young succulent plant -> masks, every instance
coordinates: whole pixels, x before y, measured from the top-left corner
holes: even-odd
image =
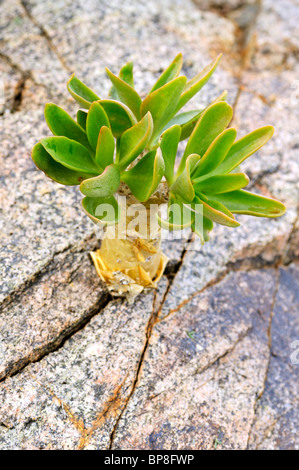
[[[135,230],[134,234],[126,233],[126,237],[121,236],[132,220],[126,209],[142,202],[148,214],[151,205],[169,204],[168,219],[163,219],[156,213],[159,226],[168,230],[179,230],[189,226],[201,239],[203,243],[208,240],[214,222],[231,227],[240,226],[233,214],[246,214],[261,217],[277,217],[285,213],[285,207],[278,201],[245,191],[249,178],[239,170],[239,165],[268,141],[273,134],[273,127],[267,126],[258,129],[236,141],[236,130],[228,127],[232,119],[233,109],[225,101],[227,93],[223,93],[204,109],[180,112],[186,104],[206,84],[218,65],[220,56],[190,80],[180,74],[184,62],[180,53],[162,74],[143,100],[134,88],[133,65],[130,61],[121,68],[118,77],[106,69],[112,84],[108,99],[102,99],[73,75],[68,82],[67,89],[80,106],[75,121],[62,109],[54,104],[47,104],[45,108],[45,118],[54,136],[43,138],[32,149],[32,160],[48,177],[63,185],[80,185],[80,190],[84,197],[82,202],[83,208],[92,221],[107,228],[99,250],[91,254],[98,273],[113,294],[132,298],[145,287],[155,287],[163,272],[167,259],[161,252],[161,234],[159,229],[153,238],[152,233],[144,237]],[[179,142],[189,139],[177,169],[175,164]],[[125,206],[120,207],[116,194],[126,195]],[[110,226],[114,226],[114,236],[107,236]],[[171,211],[174,203],[179,211]],[[112,211],[102,210],[110,206]]]

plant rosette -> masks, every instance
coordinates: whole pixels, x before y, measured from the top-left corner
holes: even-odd
[[[54,104],[47,104],[45,108],[45,118],[53,135],[42,139],[33,147],[32,158],[37,167],[53,180],[64,185],[78,185],[83,196],[82,205],[85,212],[94,223],[105,229],[100,248],[91,254],[97,273],[113,295],[126,296],[131,302],[143,289],[156,288],[165,268],[167,259],[161,250],[161,229],[171,232],[188,227],[199,236],[202,244],[208,241],[215,222],[232,228],[240,226],[235,216],[240,213],[258,217],[277,217],[284,214],[286,207],[279,201],[246,191],[250,178],[239,169],[242,162],[259,149],[272,137],[274,130],[272,126],[264,126],[237,140],[236,129],[229,127],[233,114],[232,108],[226,101],[225,91],[204,109],[183,110],[184,106],[202,89],[214,72],[220,60],[220,55],[190,80],[180,74],[183,62],[182,55],[178,55],[158,79],[146,97],[142,100],[134,86],[132,62],[125,64],[117,75],[106,69],[112,84],[108,98],[102,99],[73,74],[68,81],[67,89],[80,107],[74,119],[61,108]],[[179,144],[182,140],[186,142],[184,152],[177,165]],[[160,208],[167,203],[168,208],[166,216],[161,217]]]

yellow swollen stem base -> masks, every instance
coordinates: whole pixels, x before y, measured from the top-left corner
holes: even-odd
[[[161,250],[161,229],[157,230],[154,238],[146,237],[139,237],[135,229],[134,235],[130,234],[128,226],[132,220],[125,211],[126,216],[122,217],[118,225],[113,229],[114,237],[109,232],[109,226],[102,241],[100,249],[90,253],[98,275],[105,284],[112,295],[126,297],[129,302],[133,302],[136,296],[145,289],[156,288],[160,279],[162,276],[168,260]],[[146,233],[150,233],[150,204],[145,208],[148,214],[147,221],[142,228],[146,228]],[[138,202],[131,196],[126,198],[126,209]],[[123,239],[117,235],[125,233],[127,238]]]

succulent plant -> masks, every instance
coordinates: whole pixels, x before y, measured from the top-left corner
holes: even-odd
[[[248,176],[240,171],[239,165],[268,141],[273,134],[273,127],[267,126],[258,129],[236,141],[236,130],[228,127],[232,119],[233,109],[225,101],[227,93],[223,93],[204,109],[181,112],[186,103],[206,84],[218,65],[220,56],[190,80],[180,74],[184,62],[180,53],[162,74],[143,100],[135,89],[133,77],[133,64],[129,62],[121,68],[118,76],[106,69],[112,84],[108,99],[102,99],[75,76],[71,76],[67,85],[68,90],[80,106],[75,120],[66,112],[54,104],[47,104],[45,108],[45,118],[54,136],[43,138],[32,149],[32,160],[48,177],[63,185],[80,185],[80,190],[84,197],[82,202],[83,208],[92,221],[108,227],[114,226],[126,228],[131,219],[128,215],[122,216],[123,211],[114,195],[118,193],[127,196],[127,208],[138,202],[143,203],[148,211],[151,203],[161,204],[167,202],[170,210],[174,203],[180,209],[176,212],[169,210],[167,220],[156,214],[160,226],[168,230],[178,230],[188,226],[199,235],[203,243],[208,240],[214,222],[231,227],[239,226],[234,214],[246,214],[261,217],[277,217],[284,213],[285,207],[278,201],[248,192],[244,190],[249,181]],[[100,249],[92,255],[98,274],[107,284],[112,293],[133,296],[145,287],[155,287],[164,270],[166,259],[161,253],[159,237],[128,236],[122,239],[119,228],[113,238],[105,236]],[[179,143],[188,139],[177,170],[175,165]],[[113,208],[112,217],[99,208],[107,204]],[[199,207],[202,217],[197,217]]]

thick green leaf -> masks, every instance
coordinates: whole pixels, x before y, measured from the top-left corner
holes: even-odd
[[[273,136],[274,130],[273,126],[265,126],[254,131],[244,137],[236,142],[231,148],[225,159],[219,168],[218,167],[217,173],[229,173],[246,159],[260,148]]]
[[[133,68],[133,62],[128,62],[122,67],[119,74],[119,78],[120,78],[128,84],[133,88],[134,88]]]
[[[133,88],[134,88],[133,69],[133,62],[128,62],[121,68],[118,77],[127,83]],[[115,88],[113,84],[109,92],[109,96],[118,101],[119,97]]]
[[[98,102],[94,102],[91,106],[88,112],[86,124],[86,130],[89,142],[94,150],[96,149],[99,135],[102,126],[110,127],[110,123],[107,115],[102,106]]]
[[[134,196],[141,202],[147,201],[154,192],[159,184],[164,174],[165,167],[163,158],[159,149],[150,152],[142,158],[131,170],[124,172],[121,176],[121,178],[129,187]]]
[[[181,134],[180,141],[184,140],[190,136],[196,124],[202,115],[206,110],[210,106],[216,102],[225,101],[227,96],[227,91],[224,91],[223,93],[210,103],[207,107],[202,110],[197,110],[189,111],[178,114],[171,119],[165,127],[164,131],[165,130],[174,125],[178,123],[181,127]]]
[[[97,95],[82,82],[73,74],[67,83],[67,88],[70,93],[77,102],[84,108],[88,109],[92,103],[92,102],[96,101],[100,99]]]
[[[94,174],[100,173],[86,148],[79,143],[73,140],[69,139],[65,137],[48,137],[41,140],[41,144],[54,160],[69,169],[81,172],[89,173]]]
[[[181,126],[181,134],[180,141],[182,141],[188,138],[191,134],[196,124],[202,115],[204,111],[200,111],[202,112],[199,112],[192,118]]]
[[[185,112],[176,115],[168,122],[166,127],[164,128],[167,129],[172,126],[175,125],[179,125],[183,127],[185,125],[198,119],[198,115],[199,116],[202,114],[203,110],[193,110]]]
[[[204,242],[209,240],[209,233],[213,228],[213,222],[208,218],[203,216],[203,206],[201,202],[196,195],[191,204],[192,205],[188,204],[187,208],[192,211],[193,215],[191,227],[193,232],[195,232],[200,238],[203,245]]]
[[[163,132],[174,125],[180,125],[181,129],[181,132],[180,141],[184,140],[189,137],[193,130],[198,120],[201,116],[203,114],[204,110],[196,110],[192,111],[188,111],[177,115],[168,122],[163,131]]]
[[[214,72],[221,58],[222,54],[220,54],[216,59],[209,64],[198,74],[194,78],[187,82],[185,86],[175,110],[175,114],[196,94],[200,91],[210,78]]]
[[[121,136],[125,131],[133,126],[137,121],[134,115],[130,109],[124,104],[114,100],[100,100],[99,102],[104,109],[109,119],[113,135],[117,138]]]
[[[196,154],[192,154],[188,156],[186,162],[186,166],[183,172],[177,177],[172,185],[171,184],[170,191],[173,193],[178,195],[186,202],[191,202],[194,198],[195,194],[193,185],[191,179],[191,175],[193,171],[200,159],[200,156]]]
[[[154,142],[166,124],[172,117],[180,95],[186,82],[186,77],[178,77],[148,95],[142,103],[141,108],[141,116],[144,116],[150,110],[154,124],[154,130],[152,138]]]
[[[203,156],[213,141],[227,126],[231,120],[233,114],[233,110],[227,103],[222,101],[211,105],[206,110],[198,121],[189,139],[182,159],[180,163],[178,173],[182,172],[185,166],[185,162],[189,154],[196,153]]]
[[[142,101],[136,90],[125,81],[115,75],[106,68],[106,71],[112,83],[116,90],[117,94],[122,102],[128,106],[133,112],[137,119],[140,119],[140,108]]]
[[[118,168],[114,164],[110,164],[112,165],[107,166],[102,174],[96,177],[88,179],[82,182],[80,186],[80,190],[85,196],[92,197],[96,197],[105,198],[113,195],[117,190],[119,186],[120,182],[120,173]]]
[[[139,122],[129,129],[125,131],[121,138],[120,144],[119,155],[119,160],[118,162],[122,171],[145,149],[151,137],[153,129],[153,124],[152,117],[149,111]]]
[[[115,198],[112,196],[107,198],[95,197],[97,198],[89,197],[84,197],[82,201],[82,205],[84,210],[89,217],[95,224],[106,225],[113,225],[119,222],[120,214],[120,209],[118,204]]]
[[[32,158],[37,167],[45,173],[48,177],[57,182],[64,185],[79,185],[84,179],[92,177],[94,175],[88,173],[76,171],[71,170],[62,165],[54,160],[41,144],[42,143],[37,143],[32,150]]]
[[[179,142],[181,133],[181,127],[178,125],[174,125],[164,132],[161,137],[160,142],[160,146],[162,154],[165,164],[165,175],[167,182],[171,185],[173,181],[174,177],[174,166]]]
[[[86,112],[82,110],[78,110],[77,113],[77,121],[80,126],[85,130],[86,130],[86,124],[87,116],[87,112]]]
[[[192,223],[191,227],[193,232],[195,232],[200,238],[203,245],[205,241],[206,243],[210,238],[209,233],[212,231],[213,227],[213,222],[209,219],[203,216],[202,217],[202,222],[199,224],[196,223],[196,217],[195,219]]]
[[[276,200],[255,194],[242,190],[234,191],[219,195],[211,195],[212,198],[223,203],[231,212],[241,214],[246,214],[254,216],[263,217],[267,217],[271,218],[280,216],[284,214],[286,209],[284,205],[280,202]]]
[[[205,109],[200,112],[194,117],[190,119],[191,120],[182,125],[182,129],[180,141],[184,140],[190,136],[195,126],[202,115],[206,110],[207,108],[213,104],[221,101],[225,101],[225,100],[227,96],[227,91],[224,91],[221,95],[211,102]]]
[[[48,103],[45,107],[45,118],[48,125],[53,134],[57,136],[64,136],[68,138],[76,141],[84,145],[87,149],[92,151],[86,133],[79,124],[78,124],[72,119],[68,113],[61,108],[53,104]]]
[[[236,137],[236,129],[231,128],[222,132],[211,144],[203,156],[201,160],[197,166],[195,171],[192,176],[193,180],[196,181],[196,177],[200,179],[203,175],[207,175],[217,168],[222,162],[225,158],[233,143]]]
[[[178,198],[171,194],[168,205],[168,219],[166,220],[162,219],[158,213],[157,215],[157,219],[160,226],[164,229],[170,231],[182,230],[182,229],[190,227],[192,223],[193,216],[189,208],[184,205]]]
[[[183,57],[181,53],[175,57],[175,58],[168,67],[161,75],[153,87],[150,92],[151,93],[160,88],[170,81],[177,77],[179,74],[182,68],[183,62]]]
[[[214,200],[214,195],[211,195],[211,199],[206,197],[201,193],[200,193],[196,195],[197,197],[197,203],[203,205],[203,216],[209,219],[214,222],[227,226],[232,227],[236,227],[240,225],[235,219],[233,215],[221,202]]]
[[[112,164],[113,163],[113,159],[115,147],[115,142],[110,128],[103,126],[100,131],[97,144],[95,161],[98,166],[103,169]]]
[[[220,175],[212,176],[205,180],[194,184],[194,188],[196,193],[200,192],[204,193],[215,194],[220,194],[233,191],[247,186],[249,182],[249,179],[247,175],[243,173],[234,173],[236,174]]]

